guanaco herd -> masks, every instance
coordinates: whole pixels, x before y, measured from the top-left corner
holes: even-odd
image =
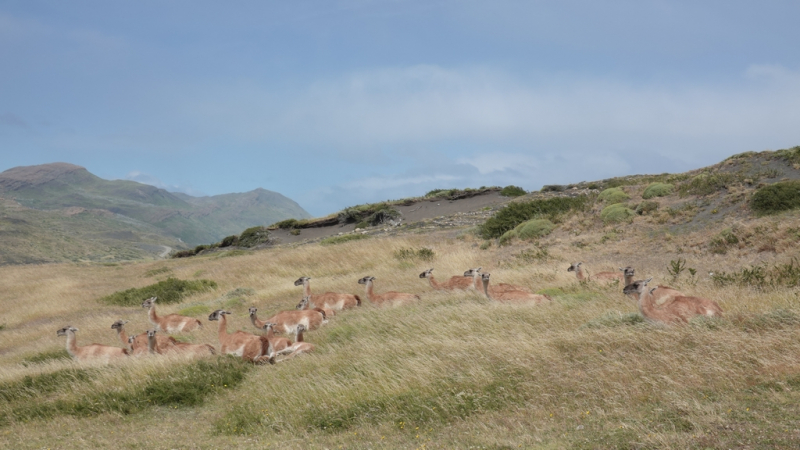
[[[310,278],[304,276],[295,281],[295,286],[303,286],[303,297],[294,310],[281,311],[265,320],[258,319],[256,307],[249,307],[250,322],[264,334],[255,334],[242,331],[227,332],[227,317],[231,312],[217,309],[209,315],[208,320],[218,322],[219,353],[236,356],[255,363],[277,363],[314,350],[314,345],[304,341],[304,332],[318,329],[337,313],[363,305],[359,295],[329,292],[318,294],[311,294]],[[142,307],[146,309],[153,329],[129,337],[123,327],[129,321],[117,320],[111,325],[125,348],[96,344],[77,346],[75,334],[78,329],[69,325],[58,330],[57,336],[66,336],[66,349],[75,360],[111,359],[150,354],[158,355],[179,354],[200,357],[218,354],[213,345],[184,343],[158,332],[169,334],[194,331],[203,327],[201,320],[177,314],[158,316],[156,312],[156,296],[143,300]],[[634,281],[635,270],[631,267],[619,268],[619,272],[599,272],[591,276],[580,261],[571,265],[567,270],[575,273],[579,282],[618,283],[624,287],[623,293],[637,303],[640,313],[649,321],[664,323],[684,323],[695,316],[720,317],[723,311],[717,303],[708,299],[690,296],[668,286],[649,287],[652,278]],[[420,273],[419,278],[426,278],[433,289],[443,291],[474,290],[484,294],[489,300],[504,303],[545,304],[553,301],[550,296],[534,293],[521,286],[503,283],[490,285],[490,273],[482,273],[479,266],[440,283],[434,277],[432,268]],[[374,293],[374,276],[365,276],[357,281],[365,287],[366,299],[375,306],[399,306],[417,301],[421,297],[416,294],[396,292]],[[294,335],[294,342],[275,334]]]

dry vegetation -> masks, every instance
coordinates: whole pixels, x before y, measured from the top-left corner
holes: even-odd
[[[760,252],[752,246],[734,246],[725,254],[686,251],[694,240],[708,241],[698,231],[672,237],[666,244],[643,226],[649,218],[636,217],[637,224],[580,228],[589,216],[574,216],[544,240],[481,250],[474,232],[369,239],[332,246],[311,245],[270,249],[229,257],[219,254],[188,259],[111,266],[89,265],[2,266],[4,289],[0,297],[0,398],[0,447],[17,448],[118,446],[120,435],[131,447],[358,448],[521,448],[796,448],[800,441],[796,418],[800,412],[800,304],[795,290],[714,286],[706,271],[731,270],[767,259],[784,261],[797,253],[794,244],[782,247],[781,254]],[[251,331],[246,309],[252,304],[265,314],[294,307],[303,292],[292,283],[300,275],[312,276],[315,289],[364,294],[356,280],[365,274],[377,277],[381,290],[421,293],[418,305],[382,310],[369,305],[339,314],[305,339],[317,345],[316,353],[272,366],[251,366],[225,357],[193,362],[179,357],[145,357],[107,366],[82,365],[63,358],[63,341],[54,330],[69,323],[80,328],[77,342],[119,345],[110,324],[121,317],[132,321],[125,327],[138,333],[148,327],[143,308],[110,306],[97,300],[119,290],[145,286],[168,277],[214,280],[219,288],[159,308],[160,315],[192,308],[199,312],[222,307],[233,311],[229,327]],[[612,270],[621,265],[634,265],[638,274],[674,284],[667,271],[669,260],[684,256],[698,276],[681,275],[675,284],[687,291],[720,302],[726,318],[667,328],[641,322],[634,304],[620,293],[621,286],[580,285],[566,269],[570,260],[584,260],[590,271]],[[478,293],[436,293],[417,274],[432,265],[443,278],[480,265],[496,279],[553,294],[555,303],[536,307],[491,304]],[[741,228],[770,227],[780,231],[796,226],[796,216],[756,219]],[[218,346],[214,325],[185,337]],[[433,261],[413,256],[422,248],[434,249]]]
[[[103,447],[206,448],[771,448],[800,448],[800,310],[798,257],[800,212],[755,217],[746,203],[757,186],[756,174],[778,181],[774,155],[757,154],[763,161],[733,157],[701,175],[661,176],[607,180],[600,187],[581,187],[590,197],[585,207],[548,216],[553,229],[532,239],[482,240],[478,229],[453,229],[424,234],[412,227],[393,236],[269,248],[255,251],[230,250],[183,259],[113,265],[75,264],[0,267],[4,288],[0,294],[0,448]],[[135,358],[112,365],[79,364],[69,360],[55,331],[68,323],[79,328],[78,343],[120,345],[110,323],[127,318],[129,334],[149,328],[143,308],[111,305],[100,300],[116,292],[149,286],[168,279],[214,281],[217,288],[189,294],[177,303],[159,305],[159,314],[180,313],[201,318],[207,326],[179,339],[218,346],[215,324],[204,320],[214,308],[230,309],[229,328],[253,331],[246,309],[254,304],[262,317],[296,306],[303,292],[292,284],[299,276],[312,276],[313,290],[364,294],[356,280],[368,274],[377,277],[379,290],[421,293],[418,304],[384,310],[368,305],[339,313],[326,325],[305,335],[316,347],[315,353],[271,366],[255,366],[224,356],[197,361],[176,356]],[[718,302],[725,312],[722,319],[697,319],[684,326],[659,326],[645,322],[618,285],[580,283],[565,269],[578,260],[592,273],[633,265],[638,275]],[[518,284],[553,297],[554,303],[537,307],[494,304],[478,293],[434,292],[418,273],[433,266],[441,280],[479,265],[492,274],[492,282]],[[609,205],[595,195],[608,187],[620,187],[622,205],[637,213],[618,222],[601,219],[600,213]],[[674,190],[664,189],[644,200],[644,190],[661,182],[676,184]]]

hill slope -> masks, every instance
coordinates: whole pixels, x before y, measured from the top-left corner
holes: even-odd
[[[181,246],[181,241],[190,245],[217,240],[251,226],[268,224],[288,218],[306,218],[310,215],[295,202],[278,193],[260,189],[249,192],[197,198],[182,194],[176,194],[151,186],[124,180],[104,180],[92,174],[82,167],[65,163],[55,163],[42,165],[12,168],[0,174],[0,196],[6,200],[0,219],[5,225],[0,232],[35,238],[35,242],[65,232],[83,231],[73,239],[89,239],[80,245],[91,253],[106,244],[94,245],[90,235],[100,235],[106,240],[130,249],[130,243],[163,246]],[[80,257],[85,251],[72,252],[69,245],[54,254],[39,257],[29,253],[25,261],[55,261]],[[84,228],[88,216],[94,217],[88,230]],[[6,263],[21,260],[15,256],[1,261]],[[79,212],[72,210],[65,214],[64,209],[79,208]],[[3,255],[18,253],[12,248]]]

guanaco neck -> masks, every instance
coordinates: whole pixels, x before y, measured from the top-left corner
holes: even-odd
[[[432,288],[436,289],[440,288],[441,285],[436,281],[433,274],[431,272],[427,277]]]
[[[263,329],[265,324],[265,322],[258,320],[256,314],[252,314],[251,316],[250,314],[251,323],[257,328]]]
[[[274,338],[274,333],[272,325],[266,327],[267,332],[266,333],[266,335],[267,339],[271,339],[270,340]]]
[[[624,280],[625,286],[627,286],[633,283],[633,281],[634,275],[624,275]]]
[[[472,287],[479,292],[482,290],[481,283],[481,277],[479,272],[475,271],[474,273],[473,271],[473,285]]]
[[[296,330],[295,342],[298,343],[303,342],[303,331],[301,331],[299,327]]]
[[[654,314],[654,300],[653,296],[647,286],[644,286],[641,293],[639,295],[638,305],[640,312],[644,317],[648,318],[652,318]]]
[[[132,345],[128,343],[128,337],[124,329],[124,327],[119,327],[121,328],[117,329],[118,337],[122,340],[123,344],[127,349],[129,345],[131,345],[132,348]]]
[[[224,314],[220,314],[218,332],[218,337],[221,343],[225,341],[226,340],[228,335],[227,332],[227,324],[226,315]]]
[[[155,335],[152,335],[152,336],[148,334],[148,350],[150,354],[156,353],[156,339]]]
[[[78,347],[76,341],[75,333],[72,331],[67,331],[66,338],[66,349],[69,354],[74,358],[78,352]]]
[[[492,299],[488,291],[489,279],[482,279],[483,289],[484,292],[487,298],[490,300]]]
[[[368,280],[370,281],[367,281],[365,291],[366,289],[366,296],[369,301],[373,301],[373,284],[372,280]]]
[[[577,279],[581,281],[589,279],[588,278],[588,272],[585,272],[583,267],[582,266],[578,266],[575,270]]]
[[[311,296],[310,284],[310,280],[304,280],[303,284],[304,292],[304,296]]]
[[[153,303],[150,307],[148,311],[148,316],[150,321],[156,326],[159,322],[159,318],[156,313],[155,307],[155,303]]]

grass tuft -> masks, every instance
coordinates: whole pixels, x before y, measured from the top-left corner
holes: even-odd
[[[341,244],[347,242],[358,240],[367,239],[371,236],[368,235],[356,234],[346,234],[348,235],[336,236],[324,239],[320,241],[320,245],[324,246]]]

